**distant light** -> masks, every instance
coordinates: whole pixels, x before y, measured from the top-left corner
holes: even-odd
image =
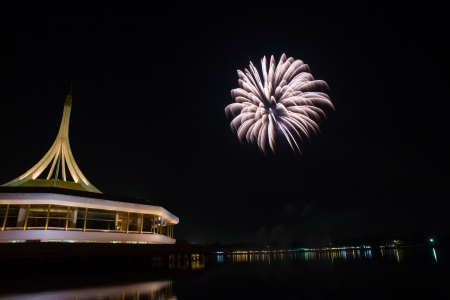
[[[430,238],[430,242],[434,242],[434,239]]]

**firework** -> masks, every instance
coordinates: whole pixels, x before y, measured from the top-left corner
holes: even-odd
[[[277,134],[284,136],[294,152],[300,152],[299,141],[303,141],[303,137],[310,138],[311,133],[318,134],[320,130],[318,124],[322,118],[326,117],[324,112],[320,107],[334,108],[327,94],[313,90],[329,89],[325,81],[315,80],[309,72],[309,67],[300,60],[288,59],[283,53],[277,66],[273,55],[267,68],[266,56],[262,60],[262,69],[263,79],[262,81],[257,70],[251,61],[249,67],[250,71],[245,68],[245,72],[238,70],[239,84],[240,88],[231,90],[231,94],[235,101],[225,108],[226,115],[233,118],[230,125],[232,130],[238,137],[242,144],[245,139],[251,144],[257,145],[266,154],[271,149],[274,154]]]

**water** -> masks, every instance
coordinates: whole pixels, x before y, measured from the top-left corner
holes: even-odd
[[[1,280],[0,299],[126,299],[284,299],[327,299],[334,297],[353,299],[378,299],[382,297],[389,299],[448,299],[448,279],[450,272],[450,256],[447,248],[421,248],[381,249],[361,249],[309,252],[294,252],[223,254],[212,255],[206,262],[195,262],[185,265],[172,265],[156,270],[141,271],[113,272],[94,274],[86,273],[63,276],[49,276],[36,278],[5,280]]]

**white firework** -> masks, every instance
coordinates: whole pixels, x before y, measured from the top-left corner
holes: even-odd
[[[283,134],[294,152],[298,150],[301,154],[298,139],[302,142],[302,137],[310,138],[311,133],[319,134],[320,130],[317,122],[326,117],[323,110],[317,106],[334,108],[327,94],[320,92],[314,92],[315,89],[329,88],[325,81],[315,80],[309,72],[309,67],[300,60],[288,59],[283,53],[277,66],[274,57],[271,57],[268,70],[266,56],[262,60],[262,66],[263,82],[254,66],[250,61],[250,71],[245,68],[245,72],[238,70],[240,88],[231,90],[231,95],[236,101],[225,108],[226,117],[234,117],[230,125],[233,132],[236,133],[241,143],[246,139],[250,144],[256,144],[266,155],[269,148],[275,153],[276,133]]]

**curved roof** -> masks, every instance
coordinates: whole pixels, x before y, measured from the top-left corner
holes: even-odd
[[[55,187],[69,189],[71,190],[88,191],[88,190],[78,183],[68,181],[64,181],[58,180],[55,183],[55,180],[45,180],[37,179],[35,180],[30,180],[24,183],[19,185],[21,187]]]

